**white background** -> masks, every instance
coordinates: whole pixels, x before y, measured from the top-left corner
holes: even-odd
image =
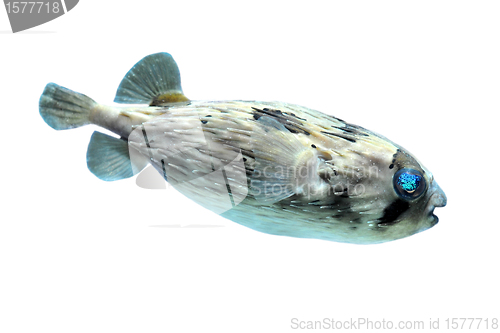
[[[446,328],[445,318],[462,317],[499,318],[499,297],[498,122],[500,82],[500,4],[495,1],[301,1],[134,1],[81,1],[71,12],[49,23],[12,35],[5,10],[0,10],[0,108],[2,123],[0,258],[0,332],[293,332],[291,321],[363,318],[378,321],[422,320],[428,329],[429,318],[440,319],[440,329]],[[119,83],[131,66],[143,56],[160,51],[171,52],[180,67],[185,95],[194,100],[237,99],[279,100],[311,107],[382,134],[407,148],[430,169],[447,195],[449,206],[435,210],[440,219],[438,226],[409,238],[379,245],[364,246],[273,236],[247,229],[200,208],[171,189],[160,191],[140,189],[133,179],[110,183],[100,181],[86,169],[85,154],[93,126],[58,132],[45,125],[38,112],[38,98],[49,81],[86,94],[103,103],[111,103]],[[206,224],[208,228],[164,227],[168,225]]]

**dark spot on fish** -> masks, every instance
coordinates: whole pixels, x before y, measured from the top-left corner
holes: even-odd
[[[202,120],[200,121],[204,124],[207,124],[209,122],[206,120]]]
[[[338,192],[334,193],[340,196],[338,197],[344,198],[348,198],[349,196],[349,191],[348,187],[344,187],[341,194],[340,195],[336,193],[340,193]]]
[[[319,170],[318,171],[318,176],[327,182],[329,182],[332,177],[332,174],[336,176],[337,176],[337,172],[333,169],[329,167],[330,168],[323,168]]]
[[[404,168],[410,168],[418,170],[424,174],[425,172],[420,165],[418,161],[414,160],[416,159],[406,152],[398,148],[396,154],[392,155],[394,156],[393,163],[397,170]]]
[[[343,123],[345,123],[345,121],[341,119],[334,116],[329,115],[325,115],[328,116],[330,118],[332,118]]]
[[[299,117],[294,117],[280,110],[273,109],[267,108],[259,109],[255,107],[250,107],[254,110],[253,115],[253,119],[257,120],[262,116],[266,115],[272,117],[280,123],[292,133],[295,134],[299,133],[306,135],[310,135],[305,126],[301,122],[297,120]]]
[[[355,125],[351,125],[346,123],[344,127],[333,126],[333,125],[330,127],[340,130],[349,134],[363,136],[368,136],[368,134],[364,133],[358,129]]]
[[[395,164],[391,164],[389,167],[389,169],[393,169],[394,165]]]
[[[357,228],[356,226],[352,226],[350,227],[349,228],[349,229],[354,230],[358,229]]]
[[[242,148],[237,148],[240,149],[242,154],[250,158],[255,158],[255,156],[253,151]]]
[[[301,118],[297,116],[293,113],[290,113],[290,115],[298,119],[305,121],[308,121],[304,118]]]
[[[353,219],[352,222],[353,223],[360,224],[362,223],[362,219],[358,217],[358,218]]]
[[[332,136],[340,138],[348,141],[352,143],[355,143],[356,141],[355,139],[344,136],[344,135],[332,133],[330,132],[321,131],[321,133]]]
[[[383,216],[379,219],[378,226],[389,226],[395,224],[398,217],[408,210],[410,205],[407,201],[401,199],[397,199],[384,209]]]
[[[344,199],[341,199],[341,200],[337,206],[337,209],[347,213],[348,212],[352,212],[352,207],[348,200]]]
[[[321,206],[324,207],[326,209],[334,209],[338,211],[341,211],[343,214],[349,212],[349,211],[351,208],[350,206],[342,207],[337,204],[333,204],[331,205],[325,205]],[[335,215],[338,217],[341,215]]]
[[[248,160],[244,157],[243,156],[243,161],[246,162]]]
[[[207,115],[204,117],[213,117],[211,115]]]
[[[313,144],[311,144],[312,149],[313,148],[318,148]]]
[[[333,126],[330,127],[335,128],[343,131],[345,132],[352,133],[354,132],[350,130],[345,127],[340,127],[331,125]],[[347,127],[347,124],[346,125]]]
[[[165,166],[164,159],[161,160],[161,161],[163,173],[163,176],[166,182],[167,180],[168,182],[167,177]]]
[[[311,201],[310,204],[311,204],[321,201],[319,200],[313,200],[315,201]]]

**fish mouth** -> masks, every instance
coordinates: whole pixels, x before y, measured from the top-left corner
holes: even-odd
[[[446,206],[447,202],[447,198],[444,192],[435,181],[432,181],[430,189],[431,193],[432,193],[428,202],[427,209],[427,214],[432,221],[432,225],[438,224],[439,219],[434,213],[434,209],[437,207],[442,207]]]
[[[430,216],[433,221],[432,222],[433,225],[437,224],[439,221],[439,217],[432,213],[431,212]]]

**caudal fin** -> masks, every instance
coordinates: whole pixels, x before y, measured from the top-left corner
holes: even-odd
[[[57,130],[61,130],[74,128],[89,124],[90,124],[89,116],[96,103],[95,101],[85,95],[73,91],[53,83],[46,84],[46,86],[39,102],[39,111],[41,116],[48,125]]]

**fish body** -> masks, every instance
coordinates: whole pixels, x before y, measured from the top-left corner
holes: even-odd
[[[406,150],[384,137],[361,127],[305,107],[279,102],[241,101],[189,101],[182,92],[178,67],[168,53],[146,56],[129,71],[118,88],[115,102],[142,105],[121,107],[100,105],[86,96],[53,84],[48,84],[40,100],[40,112],[45,121],[55,129],[66,129],[94,123],[119,135],[120,139],[94,132],[87,153],[88,168],[102,180],[118,180],[137,174],[149,163],[175,188],[197,203],[241,225],[270,234],[362,244],[380,243],[405,237],[430,228],[438,222],[433,208],[446,205],[446,197],[428,170]]]

